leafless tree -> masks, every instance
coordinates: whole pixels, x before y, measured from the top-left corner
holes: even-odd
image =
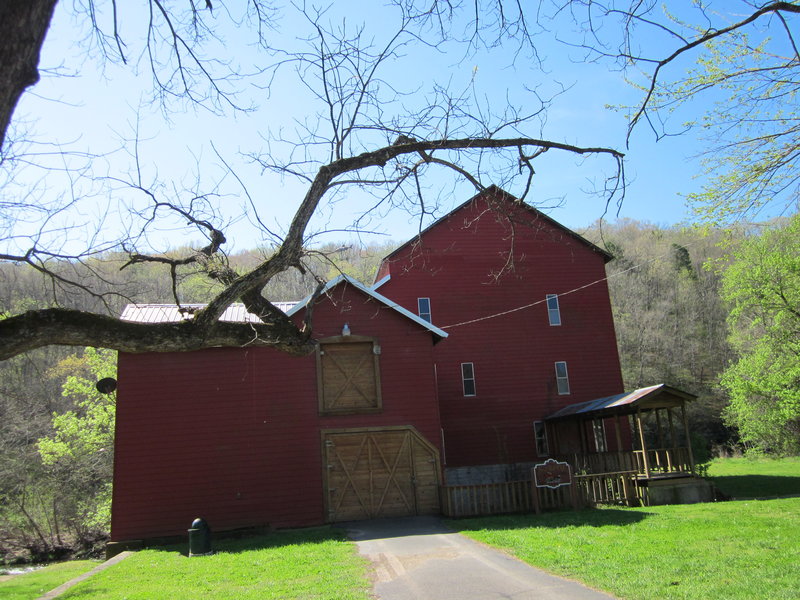
[[[490,184],[515,185],[524,201],[534,180],[534,160],[547,151],[608,158],[612,167],[603,189],[607,202],[618,201],[624,193],[623,153],[610,148],[568,144],[540,138],[535,133],[546,99],[527,109],[491,106],[470,88],[455,94],[447,85],[426,90],[403,90],[385,78],[386,69],[410,49],[424,45],[436,53],[456,6],[435,2],[421,7],[413,2],[397,2],[391,9],[398,26],[381,43],[361,26],[332,22],[325,10],[295,5],[309,34],[298,48],[272,48],[265,33],[271,19],[264,2],[251,1],[248,14],[270,62],[260,66],[257,73],[268,82],[288,74],[304,84],[318,107],[289,134],[281,130],[264,131],[265,148],[248,154],[257,167],[302,182],[305,190],[285,233],[274,232],[267,224],[264,194],[241,188],[249,203],[249,217],[275,245],[273,254],[243,274],[229,267],[225,258],[226,236],[220,215],[214,210],[214,189],[204,191],[201,179],[191,189],[175,189],[145,181],[135,139],[129,174],[99,178],[144,200],[147,208],[131,214],[138,230],[114,242],[129,251],[124,267],[144,262],[162,264],[174,287],[179,271],[192,266],[221,284],[221,290],[205,307],[180,323],[147,324],[126,322],[107,314],[54,306],[6,315],[0,322],[0,360],[49,344],[106,347],[129,352],[184,351],[215,346],[268,346],[301,356],[314,348],[310,311],[299,327],[264,297],[262,290],[275,276],[290,269],[304,270],[309,248],[309,222],[321,206],[355,190],[374,199],[364,213],[364,220],[374,210],[413,206],[421,218],[437,204],[436,186],[429,183],[432,173],[440,169],[480,190]],[[151,67],[156,96],[167,102],[172,95],[222,111],[242,109],[228,85],[238,74],[222,57],[205,58],[201,44],[214,33],[210,13],[231,10],[223,2],[187,3],[176,9],[158,0],[141,0],[149,14],[143,54]],[[59,255],[36,245],[35,241],[25,252],[4,254],[3,260],[28,264],[50,278],[58,288],[74,287],[103,298],[104,293],[82,278],[65,276],[51,267],[53,258],[78,262],[106,247],[89,247],[83,254]],[[162,218],[176,218],[204,235],[208,244],[181,255],[155,251],[147,244],[138,244]],[[121,5],[113,0],[103,6],[113,31],[103,29],[99,1],[78,2],[90,19],[100,48],[109,56],[126,62],[130,55],[117,13]],[[13,2],[18,13],[6,13],[22,29],[32,21],[44,32],[55,2]],[[255,325],[219,321],[229,304],[242,301],[262,321]],[[34,72],[43,35],[26,37],[33,46],[26,73]],[[35,78],[15,79],[20,94]],[[6,101],[5,112],[12,114],[18,94]],[[41,11],[24,11],[27,5],[44,5]],[[236,170],[228,167],[227,176],[239,180]],[[228,166],[225,156],[218,155],[219,163]]]

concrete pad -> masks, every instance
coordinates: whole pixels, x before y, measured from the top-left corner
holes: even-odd
[[[520,600],[609,600],[615,597],[591,589],[581,584],[544,572],[492,548],[487,547],[449,530],[435,517],[412,517],[346,523],[342,525],[358,546],[360,553],[370,559],[374,566],[374,593],[382,600],[485,600],[514,598]]]

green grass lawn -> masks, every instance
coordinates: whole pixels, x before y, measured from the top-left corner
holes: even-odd
[[[172,600],[205,598],[247,600],[292,599],[369,600],[371,587],[368,575],[368,561],[358,555],[356,547],[345,540],[343,531],[327,528],[272,533],[264,536],[214,542],[215,555],[189,558],[183,554],[188,546],[142,550],[70,589],[59,599],[104,600],[125,599]],[[56,565],[0,583],[0,598],[19,600],[33,599],[97,565],[90,561],[76,561],[62,566],[74,565],[72,572],[60,571],[61,565]]]
[[[266,536],[223,541],[214,544],[215,555],[189,558],[181,553],[187,548],[140,551],[70,590],[59,598],[88,600],[95,599],[111,600],[116,599],[141,600],[210,598],[217,599],[317,599],[368,600],[371,588],[368,576],[368,562],[357,554],[355,546],[345,540],[342,531],[328,528],[273,533]]]
[[[800,498],[640,508],[615,508],[451,521],[450,526],[480,541],[505,550],[534,565],[609,592],[627,600],[666,599],[795,599],[800,597]],[[370,598],[369,565],[339,529],[322,528],[281,532],[263,536],[215,542],[215,556],[186,558],[186,547],[143,550],[87,580],[60,597],[66,600],[162,599],[319,599],[366,600]],[[720,459],[709,464],[708,475],[728,495],[742,497],[800,494],[800,458],[788,459]],[[0,583],[0,599],[31,600],[97,565],[91,560],[58,564]]]
[[[84,560],[82,561],[72,561],[53,564],[47,567],[22,575],[15,576],[8,580],[0,582],[0,597],[4,600],[33,600],[64,583],[90,570],[99,564],[99,561]]]
[[[549,513],[538,516],[512,516],[450,521],[450,526],[477,540],[502,549],[533,565],[582,582],[628,600],[711,599],[740,600],[767,599],[797,599],[800,594],[800,498],[762,501],[746,501],[638,508],[617,508]]]
[[[776,459],[768,458],[753,459],[745,458],[717,459],[708,464],[708,476],[716,486],[726,494],[735,498],[780,496],[796,494],[800,494],[800,457]]]

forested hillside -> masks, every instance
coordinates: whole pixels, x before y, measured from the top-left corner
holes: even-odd
[[[49,347],[0,363],[0,551],[10,554],[26,552],[39,556],[53,555],[77,546],[88,549],[102,537],[112,460],[111,427],[104,416],[114,397],[94,394],[87,386],[104,369],[103,356],[70,348]],[[626,389],[664,382],[700,396],[689,413],[697,447],[721,447],[737,443],[736,432],[725,426],[721,414],[727,400],[718,382],[721,372],[735,356],[727,341],[726,320],[728,311],[720,296],[721,267],[726,264],[726,256],[745,236],[744,229],[738,233],[662,227],[630,221],[593,226],[581,233],[616,256],[607,269]],[[106,307],[117,314],[127,302],[173,303],[175,295],[184,303],[207,301],[216,292],[208,278],[188,270],[181,272],[176,290],[159,283],[170,279],[154,275],[165,266],[153,263],[131,265],[123,269],[124,257],[104,256],[81,265],[65,263],[59,266],[72,277],[98,275],[109,282],[109,294],[60,293],[61,304],[78,308]],[[309,255],[304,276],[292,270],[273,280],[265,292],[271,300],[298,300],[313,290],[319,279],[330,279],[341,271],[370,284],[380,258],[393,248],[392,244],[362,248],[327,246]],[[0,313],[42,303],[54,281],[43,278],[29,267],[1,264],[0,269]],[[229,256],[230,265],[241,271],[261,261],[270,250],[252,250]],[[53,414],[75,411],[72,417],[54,423]]]
[[[699,399],[689,407],[692,431],[703,438],[703,443],[709,447],[726,445],[737,439],[734,431],[724,425],[721,415],[726,399],[719,386],[719,375],[732,358],[732,352],[727,340],[726,318],[729,312],[721,298],[721,270],[727,262],[725,258],[744,233],[734,236],[729,232],[678,228],[661,228],[650,224],[624,220],[612,225],[598,225],[583,233],[587,238],[608,250],[616,258],[606,266],[625,386],[628,390],[663,382],[695,394]]]

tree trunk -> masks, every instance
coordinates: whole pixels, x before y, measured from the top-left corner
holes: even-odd
[[[14,109],[26,88],[39,81],[38,67],[41,48],[51,21],[57,0],[3,0],[0,4],[0,151],[3,146]]]

